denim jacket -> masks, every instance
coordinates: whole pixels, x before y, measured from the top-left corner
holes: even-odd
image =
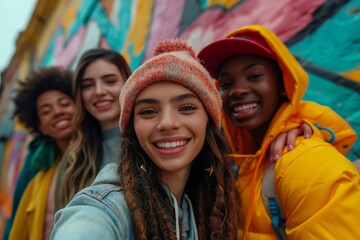
[[[55,216],[55,225],[50,239],[129,239],[135,239],[135,232],[134,223],[130,211],[125,200],[124,193],[121,187],[117,185],[119,181],[117,173],[117,165],[112,163],[105,166],[100,172],[91,186],[80,191],[71,201],[66,207],[58,211]],[[183,239],[198,239],[196,224],[191,203],[186,195],[183,196],[181,207],[178,206],[175,198],[168,189],[167,191],[175,209],[174,230],[179,240],[180,236],[179,220],[181,222]]]

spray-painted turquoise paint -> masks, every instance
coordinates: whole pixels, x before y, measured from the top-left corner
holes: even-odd
[[[77,16],[71,27],[67,36],[66,37],[65,43],[71,39],[81,28],[87,22],[88,22],[96,6],[100,4],[99,1],[95,0],[83,0],[81,5],[78,9]]]
[[[92,20],[96,21],[99,25],[99,27],[103,37],[104,37],[111,48],[117,51],[121,51],[124,47],[130,26],[131,22],[131,10],[135,1],[122,1],[120,7],[118,14],[118,22],[117,27],[112,23],[107,15],[106,15],[102,6],[100,3],[97,5],[95,10],[91,18]]]
[[[337,72],[342,72],[351,70],[359,66],[360,58],[360,36],[359,32],[360,26],[360,14],[356,12],[360,10],[360,0],[353,0],[346,5],[330,19],[326,21],[312,34],[302,41],[292,46],[290,49],[295,55],[314,63],[324,68]]]
[[[134,44],[131,43],[128,48],[128,53],[131,59],[131,61],[132,62],[128,63],[131,70],[132,71],[133,71],[139,66],[140,66],[143,60],[145,53],[145,51],[141,51],[139,55],[134,54],[135,50]]]
[[[359,67],[360,57],[360,35],[358,34],[360,27],[360,16],[357,12],[360,8],[360,0],[353,0],[347,4],[330,19],[326,21],[314,32],[302,41],[289,48],[294,55],[334,72],[339,73],[352,70]],[[360,94],[356,92],[316,75],[310,73],[310,84],[307,92],[304,98],[306,100],[311,100],[330,107],[346,120],[347,120],[359,135],[360,132],[360,112],[358,108],[360,100]],[[360,157],[360,140],[358,140],[350,152],[347,156],[352,160]]]
[[[351,89],[335,84],[332,82],[315,75],[310,74],[310,81],[309,85],[308,90],[304,97],[304,100],[308,100],[315,101],[320,104],[325,105],[330,107],[346,120],[354,129],[358,133],[360,133],[360,112],[358,109],[360,101],[360,94],[351,90]],[[358,140],[355,144],[351,150],[347,155],[350,160],[354,160],[360,157],[360,141]]]
[[[64,34],[63,31],[64,33],[63,29],[58,28],[54,34],[49,42],[48,47],[41,61],[41,66],[51,66],[54,61],[56,44],[56,41],[60,35]]]

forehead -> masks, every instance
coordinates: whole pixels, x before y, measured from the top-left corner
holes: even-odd
[[[92,78],[99,77],[106,74],[115,74],[119,75],[120,74],[120,70],[118,68],[114,63],[107,61],[103,59],[97,59],[89,64],[86,68],[83,75],[83,78]]]
[[[218,75],[221,73],[225,71],[236,70],[246,70],[247,67],[251,67],[252,65],[257,66],[262,66],[271,71],[276,71],[276,67],[275,62],[269,59],[262,57],[254,55],[238,55],[229,58],[223,61],[219,66],[218,71]]]

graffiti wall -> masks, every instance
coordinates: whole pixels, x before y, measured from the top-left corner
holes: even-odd
[[[262,24],[273,30],[286,43],[308,72],[310,76],[310,83],[309,90],[305,97],[306,100],[313,100],[330,107],[343,117],[360,133],[360,112],[358,108],[360,101],[360,35],[355,33],[360,27],[360,0],[346,1],[305,0],[301,1],[280,0],[270,0],[266,1],[256,0],[241,1],[229,0],[150,0],[146,1],[118,0],[107,0],[101,1],[88,0],[84,1],[68,1],[54,28],[53,34],[49,36],[44,54],[36,57],[39,65],[62,65],[73,68],[79,56],[87,49],[100,46],[117,50],[125,56],[132,70],[136,69],[144,60],[151,56],[153,47],[162,39],[178,37],[187,41],[197,50],[209,43],[222,37],[231,30],[244,25],[253,24]],[[358,158],[360,154],[360,142],[348,156],[352,159]]]
[[[51,18],[46,21],[45,31],[41,35],[28,59],[27,68],[33,69],[41,66],[60,65],[74,69],[80,55],[88,49],[96,47],[112,48],[122,53],[134,71],[143,61],[151,56],[153,47],[161,40],[176,37],[186,40],[198,51],[207,44],[220,38],[233,29],[250,24],[262,24],[273,30],[288,46],[310,75],[310,86],[304,100],[312,100],[330,107],[349,122],[360,135],[360,33],[360,0],[269,0],[265,1],[257,0],[101,0],[62,0],[57,6]],[[360,141],[358,141],[348,155],[351,160],[360,158]],[[19,147],[8,143],[7,148]],[[18,138],[16,131],[13,138]]]

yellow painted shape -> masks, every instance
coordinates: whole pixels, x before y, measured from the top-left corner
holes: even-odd
[[[241,0],[208,0],[208,8],[212,7],[216,5],[220,5],[226,8],[226,9],[230,9],[231,8],[236,4],[239,2],[241,2]]]
[[[29,73],[31,71],[30,66],[31,58],[31,54],[30,50],[27,50],[27,51],[23,53],[21,58],[17,74],[17,78],[21,80],[25,79],[26,77]]]
[[[66,0],[62,0],[57,6],[56,8],[49,18],[46,22],[47,23],[38,39],[36,49],[35,62],[38,63],[43,59],[46,50],[48,49],[51,39],[54,35],[56,30],[60,27],[59,24],[59,20],[66,17],[64,14],[69,6],[69,2],[73,2],[72,1]]]
[[[66,33],[70,30],[70,28],[75,21],[77,14],[79,8],[80,8],[82,0],[73,0],[73,1],[69,1],[71,2],[66,6],[66,10],[62,17],[61,26],[64,30],[65,34]]]
[[[148,31],[150,27],[152,8],[154,1],[150,0],[148,1],[137,1],[136,11],[135,12],[136,16],[133,17],[133,21],[126,41],[124,47],[127,50],[131,44],[134,46],[134,55],[139,55],[145,46],[145,42]],[[126,61],[131,62],[131,57],[127,51],[123,51],[123,56],[125,57]]]
[[[352,71],[341,73],[342,76],[350,79],[355,81],[356,82],[360,83],[360,70],[354,70]]]

